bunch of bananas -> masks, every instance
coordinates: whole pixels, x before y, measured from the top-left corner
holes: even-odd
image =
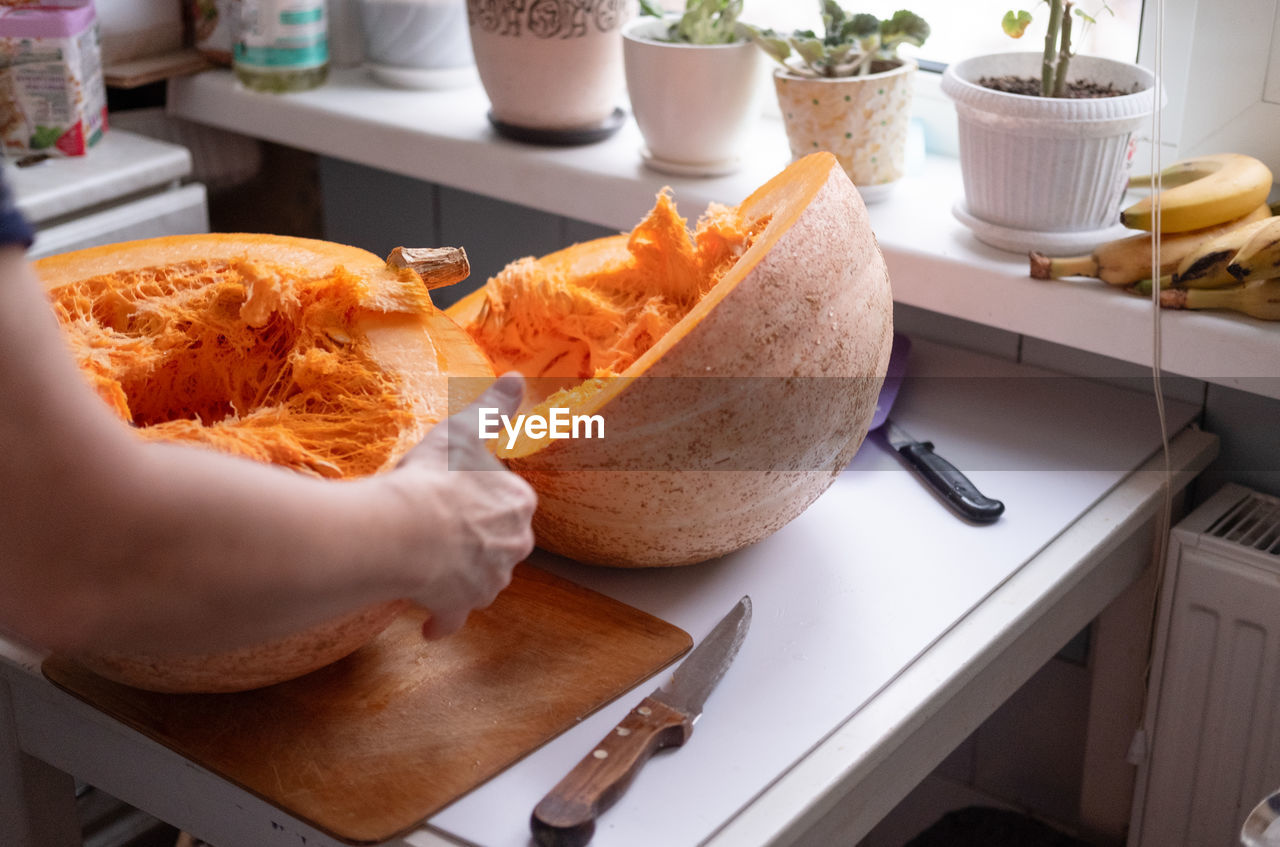
[[[1235,310],[1265,320],[1280,320],[1280,219],[1266,203],[1272,184],[1272,172],[1260,160],[1241,154],[1219,154],[1196,157],[1175,163],[1161,173],[1160,228],[1155,234],[1154,196],[1147,197],[1122,211],[1120,220],[1127,226],[1148,231],[1101,245],[1088,255],[1051,258],[1036,252],[1030,253],[1031,277],[1042,279],[1085,275],[1150,296],[1152,239],[1159,237],[1161,304],[1170,308]],[[1147,175],[1130,180],[1130,188],[1151,187],[1155,179]]]

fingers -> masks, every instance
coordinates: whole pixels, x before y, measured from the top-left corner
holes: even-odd
[[[534,543],[531,521],[538,499],[529,484],[503,466],[480,438],[480,413],[483,408],[488,416],[516,415],[524,396],[524,378],[515,372],[502,375],[465,409],[435,427],[401,462],[408,479],[426,481],[433,493],[422,500],[423,515],[429,515],[433,532],[423,539],[423,588],[410,594],[415,600],[432,614],[422,627],[426,638],[440,638],[461,629],[471,609],[487,607],[510,580],[513,567],[531,553]],[[481,475],[465,471],[498,471]]]
[[[490,471],[502,469],[502,465],[484,445],[479,436],[480,409],[498,410],[489,415],[514,415],[523,401],[525,378],[517,372],[513,371],[500,376],[470,405],[432,427],[422,442],[410,450],[400,461],[399,465],[416,464],[443,470],[475,470]]]
[[[486,410],[491,421],[503,415],[512,416],[518,411],[524,395],[524,378],[519,372],[511,371],[500,376],[469,406],[449,419],[448,426],[449,441],[451,449],[456,445],[478,442],[481,409]]]
[[[469,612],[464,610],[433,613],[427,618],[422,627],[423,637],[429,640],[439,639],[451,635],[461,629],[465,622]]]

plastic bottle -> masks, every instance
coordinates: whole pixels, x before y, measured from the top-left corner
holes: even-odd
[[[253,90],[277,93],[310,89],[321,85],[328,76],[328,34],[325,0],[240,0],[240,16],[233,53],[234,72],[242,84]]]

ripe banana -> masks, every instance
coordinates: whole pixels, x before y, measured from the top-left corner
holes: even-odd
[[[1113,285],[1128,285],[1150,276],[1153,235],[1138,234],[1102,244],[1089,255],[1051,258],[1037,252],[1030,253],[1030,277],[1038,279],[1054,279],[1070,276],[1094,277]],[[1160,235],[1161,273],[1170,275],[1178,268],[1179,264],[1203,242],[1234,228],[1270,217],[1273,212],[1264,202],[1244,217],[1214,226],[1186,232]]]
[[[1264,235],[1264,241],[1280,239],[1280,218],[1267,217],[1229,229],[1203,242],[1180,262],[1173,274],[1172,283],[1176,287],[1213,288],[1238,284],[1242,280],[1228,271],[1231,265],[1237,262],[1240,250],[1260,235]]]
[[[1231,276],[1240,282],[1280,276],[1280,227],[1260,227],[1253,231],[1250,237],[1239,249],[1226,269]]]
[[[1280,279],[1264,279],[1227,288],[1213,289],[1174,289],[1161,291],[1161,306],[1176,309],[1221,309],[1237,311],[1262,320],[1280,320]]]
[[[1272,184],[1272,173],[1266,165],[1256,158],[1241,154],[1213,154],[1180,161],[1161,173],[1170,172],[1172,186],[1160,192],[1160,232],[1165,233],[1183,232],[1206,227],[1241,217],[1266,200]],[[1121,212],[1121,222],[1128,227],[1152,231],[1154,224],[1154,195],[1141,200]],[[1135,179],[1139,183],[1152,181],[1148,177]]]

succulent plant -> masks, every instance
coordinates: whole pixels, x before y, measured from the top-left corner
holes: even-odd
[[[922,45],[930,33],[930,27],[922,17],[908,10],[899,10],[886,20],[872,14],[847,12],[834,0],[820,0],[825,33],[820,36],[812,30],[797,30],[788,35],[782,35],[771,29],[752,31],[753,40],[772,58],[793,73],[814,77],[842,77],[870,74],[874,61],[896,60],[898,47],[903,44]]]

